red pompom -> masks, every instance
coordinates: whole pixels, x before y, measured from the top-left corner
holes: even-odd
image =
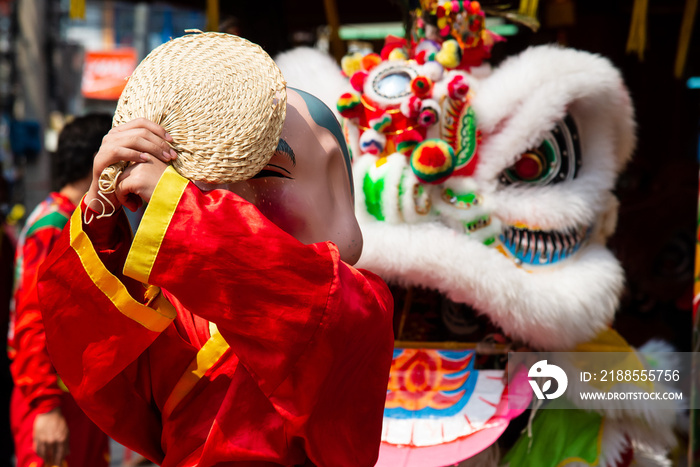
[[[361,93],[363,92],[364,85],[369,74],[365,71],[359,71],[354,73],[350,79],[350,83],[353,88],[357,91]]]
[[[431,94],[433,85],[432,81],[428,78],[424,76],[418,76],[412,80],[410,84],[412,93],[416,96],[422,98],[429,97]]]
[[[464,100],[468,93],[470,88],[466,81],[464,79],[462,75],[456,75],[448,84],[448,93],[450,98],[454,100]]]

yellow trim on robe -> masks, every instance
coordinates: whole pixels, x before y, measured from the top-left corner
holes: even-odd
[[[96,286],[113,304],[121,313],[139,323],[146,328],[155,332],[163,332],[176,316],[176,310],[164,297],[153,300],[154,309],[140,303],[131,296],[122,282],[115,276],[109,272],[100,259],[92,243],[82,227],[82,212],[79,208],[74,211],[70,221],[70,245],[77,254],[85,271]]]
[[[151,272],[166,232],[179,202],[189,181],[177,173],[170,165],[162,175],[155,189],[150,202],[145,212],[131,246],[124,267],[124,274],[144,283],[148,283]]]
[[[204,344],[176,384],[165,403],[162,411],[162,415],[164,419],[168,418],[179,404],[194,387],[204,375],[223,355],[230,347],[218,331]]]
[[[68,393],[70,392],[66,385],[65,384],[60,377],[61,376],[57,376],[57,384],[59,388],[60,389],[65,392]]]

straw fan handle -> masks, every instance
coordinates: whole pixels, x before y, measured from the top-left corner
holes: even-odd
[[[102,213],[94,217],[88,217],[88,213],[86,210],[84,221],[87,225],[95,218],[110,217],[116,212],[116,208],[106,195],[113,194],[116,190],[116,183],[119,176],[127,166],[127,162],[123,161],[114,164],[104,169],[99,178],[98,183],[98,194],[99,198],[95,198],[86,202],[90,208],[100,207],[94,210]]]

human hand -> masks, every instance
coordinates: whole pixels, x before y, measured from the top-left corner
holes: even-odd
[[[132,211],[138,209],[142,202],[149,202],[152,196],[156,186],[167,166],[164,162],[151,156],[146,156],[144,161],[140,163],[131,165],[124,170],[117,183],[116,193],[119,203],[123,205]]]
[[[43,459],[47,466],[61,466],[66,456],[69,452],[69,430],[65,419],[62,415],[60,408],[56,408],[51,411],[46,413],[37,415],[34,422],[33,431],[33,448],[37,455]]]
[[[161,126],[143,118],[139,118],[115,127],[105,136],[93,163],[93,179],[86,198],[88,204],[98,196],[99,191],[99,178],[103,171],[108,167],[119,162],[138,163],[148,160],[150,156],[167,163],[177,157],[175,151],[169,146],[168,142],[172,142],[172,138]],[[120,204],[118,198],[115,194],[107,194],[107,199],[117,210]]]

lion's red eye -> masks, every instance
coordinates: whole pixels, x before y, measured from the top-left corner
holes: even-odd
[[[504,170],[499,177],[501,183],[505,185],[516,184],[524,184],[540,186],[559,183],[575,179],[581,164],[581,154],[577,127],[572,117],[567,115],[563,120],[558,121],[552,129],[544,135],[542,142],[538,145],[530,148],[520,154],[519,159],[512,165]]]
[[[531,181],[539,179],[542,175],[545,167],[545,163],[543,155],[536,152],[526,152],[521,157],[514,165],[512,169],[516,176],[523,181]]]

